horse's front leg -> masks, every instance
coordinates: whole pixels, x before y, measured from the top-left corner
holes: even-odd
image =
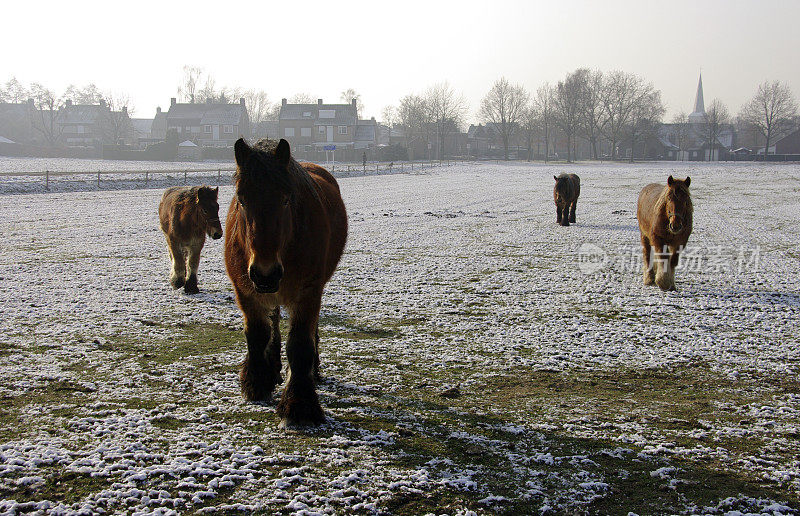
[[[556,204],[557,218],[557,224],[561,224],[562,218],[562,210],[560,205]]]
[[[318,298],[291,309],[291,326],[286,346],[286,351],[289,367],[289,376],[279,404],[276,412],[281,419],[280,427],[287,428],[323,423],[325,419],[316,390],[314,378],[315,347],[315,338],[321,300],[321,294]]]
[[[662,290],[667,291],[674,290],[674,270],[671,266],[671,255],[670,248],[662,241],[654,240],[653,245],[657,255],[655,259],[656,266],[655,281],[656,285]]]
[[[174,289],[178,289],[185,285],[186,271],[186,257],[180,243],[174,239],[167,237],[167,244],[170,252],[171,262],[170,284]]]
[[[278,332],[277,339],[270,320],[262,308],[257,306],[245,308],[246,303],[242,303],[245,322],[245,334],[247,342],[248,351],[240,371],[240,383],[243,396],[249,401],[269,401],[273,390],[280,380],[280,337]]]
[[[187,278],[184,287],[185,292],[188,294],[195,294],[199,292],[197,277],[197,273],[199,265],[201,251],[204,243],[202,240],[199,244],[195,243],[189,248],[187,260]]]
[[[569,222],[574,223],[576,223],[576,215],[577,199],[572,203],[569,216]]]
[[[641,237],[641,242],[643,253],[643,281],[645,285],[653,285],[655,280],[655,276],[654,263],[652,262],[651,251],[652,251],[650,242],[648,238],[643,235]]]

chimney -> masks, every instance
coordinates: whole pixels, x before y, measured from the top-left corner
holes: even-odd
[[[72,106],[72,101],[71,99],[67,99],[65,102],[65,105],[68,107]]]
[[[123,106],[122,109],[122,114],[126,116],[128,115],[128,110],[127,106]]]
[[[157,108],[157,114],[160,114],[162,110],[161,110],[160,106],[158,107]]]
[[[206,104],[212,104],[213,100],[213,99],[209,97],[207,98],[206,99]]]
[[[29,98],[27,102],[28,106],[31,108],[33,108],[35,105],[34,100],[31,98]]]
[[[322,105],[323,103],[323,99],[318,99],[318,105]]]
[[[176,105],[176,98],[174,97],[172,97],[170,101],[170,105],[172,106]]]
[[[240,105],[244,107],[245,105],[245,99],[242,97],[240,97],[239,101]]]
[[[357,101],[354,97],[352,100],[352,104],[353,108],[357,109]]]
[[[282,106],[288,105],[287,104],[287,100],[286,98],[282,98]]]
[[[100,99],[99,104],[102,107],[106,107],[106,103],[105,99]]]

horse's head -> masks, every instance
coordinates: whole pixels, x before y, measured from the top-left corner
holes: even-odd
[[[556,202],[564,202],[566,198],[567,192],[569,188],[569,179],[565,176],[558,177],[554,175],[555,183],[554,191]]]
[[[668,227],[669,232],[673,234],[681,233],[687,225],[691,223],[692,205],[689,192],[690,178],[688,177],[683,181],[675,179],[670,175],[667,182],[668,186],[665,205]]]
[[[214,239],[219,239],[222,235],[222,229],[219,217],[219,211],[218,196],[219,188],[212,188],[204,186],[198,189],[197,194],[197,202],[205,224],[205,231],[207,235]]]
[[[273,293],[278,291],[284,270],[281,260],[282,250],[290,240],[293,226],[293,215],[292,204],[294,191],[288,169],[291,161],[290,148],[288,142],[282,138],[274,149],[253,148],[240,138],[235,144],[235,157],[237,165],[236,184],[236,198],[245,222],[243,232],[248,263],[248,275],[258,293]]]

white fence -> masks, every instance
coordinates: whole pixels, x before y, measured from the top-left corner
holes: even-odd
[[[0,179],[4,177],[27,178],[40,178],[46,190],[50,190],[51,183],[58,177],[90,176],[96,179],[97,188],[101,188],[101,180],[105,177],[112,181],[115,177],[125,176],[128,181],[138,177],[144,187],[158,176],[182,176],[184,183],[188,182],[189,178],[201,175],[205,177],[216,175],[218,185],[224,179],[230,179],[236,169],[228,167],[219,168],[175,169],[110,170],[92,171],[51,171],[47,170],[28,172],[0,172]],[[406,161],[402,162],[355,164],[323,164],[335,177],[348,177],[413,172],[436,167],[448,167],[454,165],[455,161]]]

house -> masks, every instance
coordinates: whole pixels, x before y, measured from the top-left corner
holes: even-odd
[[[156,114],[152,121],[150,132],[150,137],[156,141],[162,141],[166,139],[167,127],[167,122],[166,113],[162,111],[161,107],[157,107]]]
[[[166,114],[166,132],[175,131],[180,141],[190,140],[202,147],[231,147],[239,137],[249,138],[251,134],[251,128],[244,98],[240,98],[238,103],[233,104],[209,102],[203,103],[177,103],[176,98],[172,98],[170,108]]]
[[[23,103],[0,103],[0,136],[12,141],[21,144],[33,142],[35,135],[35,130],[32,122],[33,100]]]
[[[359,129],[359,152],[356,148],[356,134],[359,123],[357,116],[357,106],[355,98],[350,104],[326,104],[319,98],[316,104],[290,104],[285,97],[282,101],[278,124],[278,136],[289,141],[294,155],[318,159],[325,156],[325,147],[336,146],[337,158],[355,160],[356,154],[360,156],[369,137],[370,129]],[[361,127],[368,127],[370,123],[365,122]]]
[[[793,154],[795,155],[800,154],[800,129],[797,129],[775,142],[774,149],[774,153],[782,155]]]
[[[99,104],[75,104],[70,100],[66,100],[65,105],[59,109],[55,119],[59,129],[61,141],[68,147],[99,147],[104,144],[130,143],[133,139],[133,130],[126,106],[119,111],[113,111],[104,100],[100,100]]]

